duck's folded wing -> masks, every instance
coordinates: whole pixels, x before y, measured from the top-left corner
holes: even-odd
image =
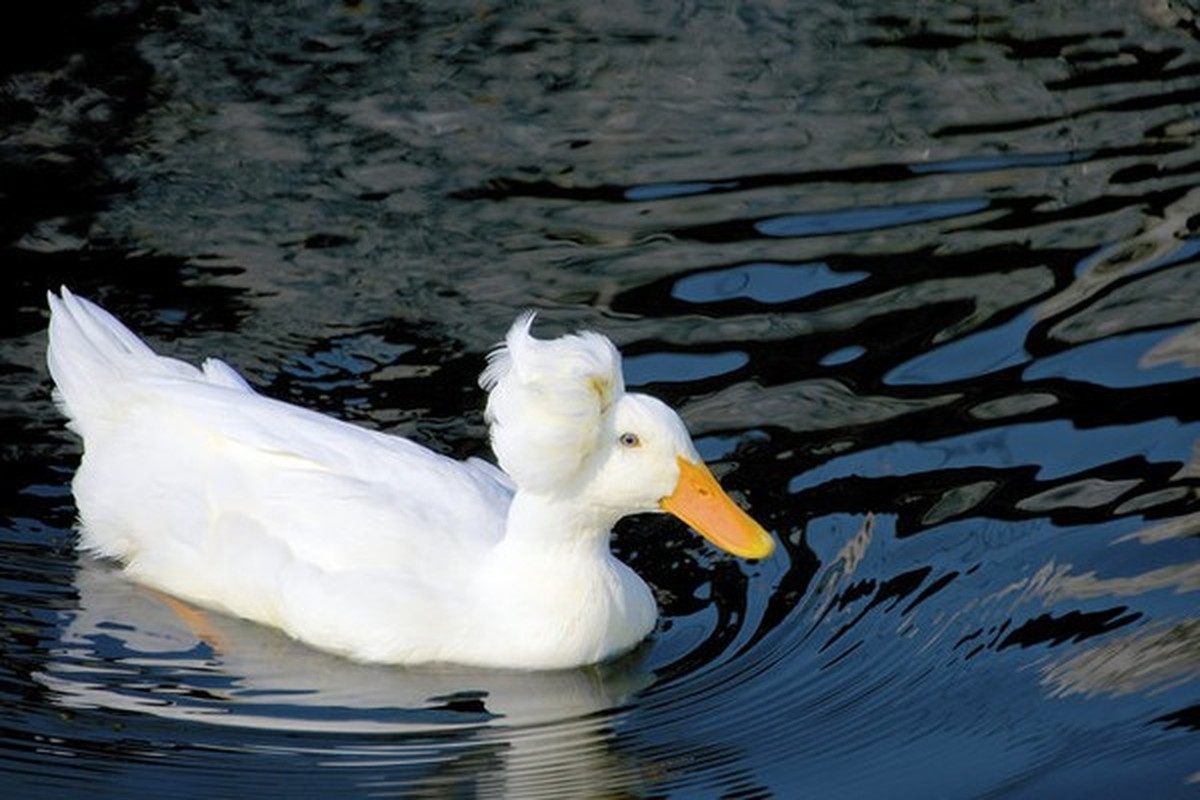
[[[132,380],[124,389],[125,411],[103,435],[90,442],[76,487],[87,528],[104,527],[139,537],[132,550],[143,552],[154,545],[147,536],[170,536],[183,547],[211,549],[226,529],[255,529],[276,538],[289,555],[324,569],[414,568],[468,558],[500,536],[511,492],[498,477],[473,465],[447,458],[400,438],[368,430],[256,394],[228,369],[208,364],[202,377],[153,375]],[[86,544],[110,555],[129,556],[95,537]]]

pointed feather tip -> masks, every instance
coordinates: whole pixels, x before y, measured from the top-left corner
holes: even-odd
[[[487,364],[478,381],[480,386],[490,393],[507,374],[512,365],[511,353],[514,348],[519,348],[522,341],[532,339],[531,330],[538,313],[531,308],[520,314],[510,327],[503,340],[497,343],[487,355]]]
[[[65,303],[74,300],[75,296],[65,284],[61,284],[56,295],[53,289],[47,289],[47,299],[51,304],[58,303]]]
[[[65,285],[60,287],[59,294],[55,294],[54,290],[48,289],[46,293],[47,304],[51,311],[51,315],[61,310],[66,298],[70,296],[70,292]]]
[[[47,303],[51,311],[51,321],[57,315],[70,317],[73,321],[81,312],[87,313],[89,307],[95,308],[94,304],[76,295],[65,285],[65,284],[59,286],[59,293],[56,295],[53,289],[47,290]]]

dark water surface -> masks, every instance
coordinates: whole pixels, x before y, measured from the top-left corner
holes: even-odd
[[[1200,796],[1200,18],[1180,0],[1015,3],[567,4],[247,2],[144,3],[132,0],[6,12],[0,95],[0,454],[0,782],[7,797],[185,796],[1172,797]],[[680,407],[707,458],[785,545],[771,561],[751,565],[722,557],[667,518],[630,518],[617,529],[615,549],[655,587],[664,617],[647,646],[617,663],[557,674],[369,668],[310,651],[265,628],[216,618],[220,643],[201,639],[158,597],[75,555],[70,480],[80,449],[52,405],[44,363],[45,291],[64,282],[122,316],[163,351],[190,359],[221,355],[268,393],[462,456],[487,454],[477,378],[486,352],[522,308],[542,309],[541,333],[592,326],[624,348],[629,382]]]

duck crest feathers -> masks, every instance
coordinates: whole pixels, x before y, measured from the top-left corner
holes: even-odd
[[[607,338],[589,331],[547,340],[537,339],[530,333],[536,314],[528,311],[515,321],[502,344],[490,353],[479,383],[489,394],[485,417],[491,426],[491,443],[501,466],[521,488],[546,492],[571,481],[602,442],[609,410],[624,393],[620,354]]]

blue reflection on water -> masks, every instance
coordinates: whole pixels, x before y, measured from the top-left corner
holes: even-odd
[[[900,441],[839,457],[797,475],[789,481],[788,490],[794,493],[841,478],[855,476],[867,478],[914,474],[949,468],[982,467],[1001,468],[1036,465],[1038,479],[1047,480],[1074,474],[1113,460],[1115,453],[1140,455],[1150,462],[1188,462],[1192,443],[1200,439],[1200,423],[1181,424],[1174,419],[1162,418],[1142,423],[1081,430],[1064,420],[1009,425],[1003,428],[982,430],[927,442]],[[1139,447],[1131,448],[1130,442],[1141,442]]]
[[[655,382],[688,382],[730,373],[746,365],[750,359],[746,353],[739,350],[708,354],[674,353],[658,352],[623,358],[625,381],[629,386],[639,386]]]
[[[635,201],[655,200],[701,194],[718,189],[732,189],[737,187],[736,182],[677,182],[675,183],[661,183],[632,187],[625,190],[624,195],[628,200]]]
[[[1116,388],[1154,385],[1177,382],[1200,376],[1200,371],[1177,362],[1149,363],[1147,356],[1153,349],[1186,329],[1186,326],[1117,336],[1083,344],[1052,356],[1042,358],[1028,366],[1023,374],[1027,381],[1053,377],[1066,378]]]
[[[867,351],[864,347],[857,345],[853,345],[841,348],[827,354],[820,359],[818,363],[823,366],[834,366],[849,363],[861,357]]]
[[[884,382],[893,385],[930,385],[977,377],[1029,361],[1029,356],[1025,349],[1026,336],[1034,321],[1032,313],[1025,313],[1004,324],[980,331],[927,351],[901,364],[885,375]]]
[[[867,273],[834,271],[825,263],[786,264],[771,262],[756,262],[728,268],[695,273],[679,279],[674,285],[671,295],[681,300],[698,303],[744,298],[767,304],[781,303],[814,295],[820,292],[855,284],[868,277]]]
[[[990,203],[984,199],[967,198],[937,202],[854,208],[780,216],[761,220],[754,224],[757,231],[767,236],[780,237],[802,237],[882,229],[973,214],[989,207]]]
[[[920,164],[911,164],[907,168],[915,174],[960,173],[975,173],[1026,167],[1058,166],[1087,160],[1094,156],[1094,151],[1032,154],[1014,154],[956,159]]]

